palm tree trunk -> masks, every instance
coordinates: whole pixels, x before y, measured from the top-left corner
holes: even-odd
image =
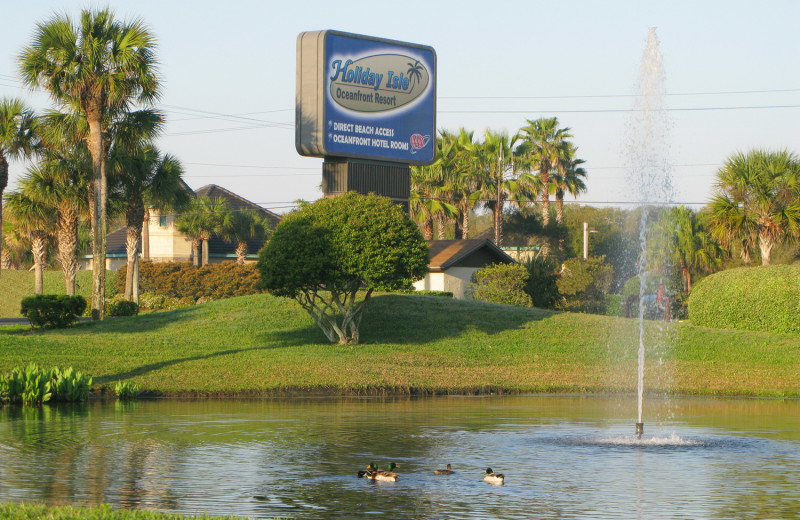
[[[200,266],[200,243],[201,243],[200,239],[194,238],[192,240],[192,256],[193,264],[196,268]]]
[[[57,234],[58,257],[65,279],[65,290],[67,295],[73,296],[75,293],[75,285],[76,273],[78,269],[77,253],[78,231],[78,222],[79,218],[77,209],[72,203],[67,203],[58,211]]]
[[[446,235],[446,231],[445,227],[446,223],[446,217],[443,215],[438,215],[436,220],[437,228],[437,238],[440,240],[444,240]]]
[[[770,265],[771,254],[771,250],[774,245],[774,241],[769,237],[762,233],[759,236],[759,246],[761,254],[762,266]]]
[[[0,269],[5,270],[10,270],[12,265],[11,256],[7,249],[3,249],[0,253]]]
[[[0,151],[0,234],[1,236],[3,227],[2,208],[3,192],[7,186],[9,165],[3,153]],[[0,258],[7,258],[11,258],[7,255],[3,257],[3,253],[7,253],[2,250],[2,240],[0,235]],[[8,268],[5,267],[0,267],[0,270]]]
[[[237,245],[236,251],[237,257],[237,264],[245,264],[247,252],[247,241],[239,241]]]
[[[208,238],[203,237],[202,242],[202,256],[201,267],[204,266],[208,265],[209,261]]]
[[[144,220],[142,230],[142,261],[150,261],[149,226],[150,215],[149,208],[145,208],[144,213]]]
[[[556,194],[556,222],[559,224],[563,224],[564,218],[564,190],[557,190],[555,196]]]
[[[427,242],[433,240],[433,220],[431,215],[427,214],[424,221],[423,226],[424,234],[424,238]]]
[[[546,169],[542,169],[541,174],[542,187],[541,191],[542,209],[542,213],[543,225],[545,226],[549,225],[550,221],[550,213],[549,190],[549,175]]]
[[[126,282],[124,298],[129,301],[133,301],[134,285],[134,273],[140,249],[140,240],[144,218],[144,205],[141,196],[132,195],[128,202],[126,210],[126,251],[127,255],[126,278]]]
[[[31,234],[31,250],[34,262],[35,280],[35,294],[39,295],[43,293],[43,270],[46,259],[46,239],[47,235],[43,232],[37,231]]]
[[[93,282],[91,316],[93,320],[99,320],[103,318],[104,310],[104,294],[105,254],[101,255],[101,250],[105,240],[101,240],[103,217],[104,213],[101,208],[102,204],[102,185],[101,178],[103,173],[102,158],[103,153],[101,119],[102,112],[98,102],[97,106],[90,106],[85,109],[89,130],[88,146],[92,161],[92,169],[93,173],[89,188],[90,198],[90,211],[92,219],[92,234]]]

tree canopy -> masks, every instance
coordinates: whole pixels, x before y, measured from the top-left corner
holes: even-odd
[[[412,283],[425,275],[429,258],[426,243],[414,222],[388,199],[374,195],[361,195],[351,192],[336,198],[326,198],[304,205],[284,218],[265,247],[261,250],[258,265],[263,287],[275,295],[294,298],[309,313],[331,342],[358,343],[360,323],[364,308],[374,290],[393,290],[410,287]]]

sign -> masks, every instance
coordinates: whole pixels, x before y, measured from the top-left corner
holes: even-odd
[[[331,156],[361,158],[420,165],[433,163],[435,149],[435,78],[436,54],[432,47],[334,31],[303,32],[298,36],[297,49],[296,148],[301,155],[317,157]]]

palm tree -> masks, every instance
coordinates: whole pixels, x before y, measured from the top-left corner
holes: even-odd
[[[60,156],[51,151],[44,151],[44,158],[38,166],[30,169],[28,175],[20,183],[21,189],[29,199],[55,211],[54,235],[56,240],[58,258],[65,278],[65,290],[68,295],[75,295],[75,280],[78,267],[77,249],[78,245],[78,227],[80,215],[86,213],[86,172],[91,168],[87,153],[85,147],[75,149],[72,155]],[[80,151],[84,152],[82,157]]]
[[[468,239],[470,230],[470,213],[479,201],[481,180],[480,172],[470,151],[474,145],[472,132],[460,127],[458,134],[453,134],[446,131],[441,131],[441,163],[443,180],[446,187],[445,191],[453,202],[457,210],[455,237],[459,239]]]
[[[122,197],[125,201],[127,267],[126,276],[125,299],[138,302],[138,285],[137,281],[138,261],[143,225],[145,221],[145,207],[156,207],[160,209],[180,209],[188,204],[190,197],[182,181],[183,168],[179,160],[170,154],[163,155],[152,145],[140,145],[138,149],[126,150],[120,145],[113,156],[114,176],[120,187]]]
[[[800,236],[800,158],[786,150],[771,152],[763,150],[753,150],[745,154],[738,153],[728,159],[717,174],[716,193],[709,206],[711,227],[715,236],[726,246],[735,242],[741,247],[741,256],[747,264],[750,259],[750,247],[757,243],[761,254],[762,265],[769,265],[771,250],[776,245],[787,242],[796,242]]]
[[[478,168],[481,173],[481,197],[486,205],[493,213],[495,242],[498,247],[502,246],[503,228],[503,214],[505,202],[509,201],[517,205],[528,200],[538,184],[533,175],[526,173],[520,174],[519,164],[516,160],[515,146],[519,139],[519,135],[509,136],[505,134],[487,131],[483,142],[477,144],[472,147],[471,152]]]
[[[527,120],[528,124],[520,130],[525,146],[520,155],[526,158],[526,162],[538,171],[538,175],[541,186],[542,216],[545,227],[550,223],[549,199],[550,181],[551,172],[558,170],[559,164],[563,159],[564,142],[573,137],[569,132],[570,128],[559,128],[558,118],[542,118],[535,120]]]
[[[6,207],[10,218],[14,223],[14,227],[28,238],[31,244],[31,252],[33,256],[35,276],[35,294],[43,294],[43,271],[46,264],[47,246],[55,229],[56,221],[54,208],[31,196],[23,191],[17,191],[6,194]]]
[[[107,188],[105,166],[107,151],[104,146],[104,124],[110,112],[126,109],[132,102],[151,103],[158,97],[158,81],[155,68],[154,38],[140,20],[119,23],[109,9],[87,10],[81,12],[80,19],[76,25],[67,15],[54,15],[48,22],[37,25],[31,45],[23,49],[19,59],[21,75],[24,81],[33,88],[44,87],[55,101],[63,106],[78,106],[88,125],[88,146],[92,161],[93,226],[93,276],[92,319],[102,319],[104,314],[105,272],[105,231]]]
[[[192,240],[194,264],[198,265],[198,249],[202,245],[202,255],[199,266],[208,265],[209,261],[208,240],[215,234],[220,234],[225,216],[230,210],[225,199],[203,196],[192,200],[184,213],[180,215],[176,221],[177,229]]]
[[[258,213],[253,210],[244,210],[242,211],[231,211],[225,214],[223,220],[220,230],[220,236],[227,241],[232,242],[236,244],[237,264],[244,264],[248,250],[248,240],[261,240],[267,237],[270,232],[268,220],[261,217]]]
[[[35,132],[36,122],[33,111],[24,105],[21,100],[2,98],[0,102],[0,202],[3,198],[3,194],[8,184],[9,159],[31,156],[36,144],[36,136]],[[3,216],[2,206],[0,203],[0,230],[2,230]],[[0,257],[2,257],[2,245],[0,245]]]
[[[425,240],[433,240],[433,230],[434,222],[439,223],[439,237],[442,238],[443,220],[453,218],[457,212],[456,208],[444,199],[446,195],[443,191],[443,180],[440,160],[438,159],[430,166],[414,166],[411,170],[411,192],[409,202],[411,213],[423,221],[423,233]]]
[[[567,192],[575,198],[580,194],[586,192],[587,188],[584,180],[586,177],[586,170],[579,165],[586,163],[581,159],[575,158],[575,154],[578,149],[570,142],[565,142],[562,157],[552,178],[552,185],[556,200],[556,222],[563,225],[564,219],[564,196]]]

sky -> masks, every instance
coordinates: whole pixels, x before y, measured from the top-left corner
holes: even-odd
[[[192,189],[215,183],[280,214],[291,209],[296,201],[320,198],[322,159],[302,157],[295,150],[294,121],[296,41],[300,32],[330,29],[432,46],[437,54],[437,129],[454,130],[464,127],[481,137],[487,129],[513,134],[533,118],[557,116],[561,125],[570,129],[587,173],[587,190],[576,203],[592,205],[620,205],[636,200],[631,192],[626,157],[640,65],[650,29],[655,26],[664,63],[668,131],[662,143],[672,177],[674,202],[700,205],[711,197],[715,173],[728,156],[754,148],[787,149],[800,154],[800,30],[800,0],[672,0],[538,1],[407,0],[403,2],[261,1],[154,0],[93,2],[0,0],[0,97],[20,97],[39,110],[52,106],[46,93],[27,89],[19,80],[17,60],[22,48],[30,43],[35,26],[57,12],[77,16],[83,8],[110,6],[121,19],[141,18],[156,36],[162,95],[156,106],[167,115],[167,125],[157,144],[162,151],[178,156],[185,168],[185,180]],[[29,164],[13,162],[9,189],[13,189]]]

